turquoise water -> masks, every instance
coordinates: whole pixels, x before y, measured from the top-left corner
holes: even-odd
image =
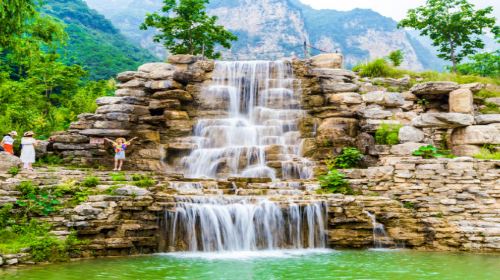
[[[60,280],[73,279],[77,280],[110,279],[255,279],[500,279],[500,255],[438,253],[432,252],[392,251],[324,251],[280,251],[237,253],[223,255],[219,254],[169,254],[139,257],[98,259],[59,264],[46,265],[0,270],[0,279],[21,279],[26,280],[37,279]]]

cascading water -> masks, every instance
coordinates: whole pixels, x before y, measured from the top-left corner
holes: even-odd
[[[163,251],[193,251],[212,252],[243,251],[287,249],[325,248],[326,242],[325,222],[326,216],[326,206],[324,202],[273,202],[266,199],[235,197],[216,198],[198,197],[178,198],[176,207],[174,211],[165,211],[163,230],[165,230]]]
[[[385,229],[384,225],[381,223],[377,222],[375,214],[372,213],[368,211],[364,211],[365,214],[370,218],[373,228],[373,235],[374,247],[377,249],[381,249],[388,246],[392,243],[392,241],[386,232]]]
[[[312,163],[300,155],[301,140],[298,128],[298,121],[304,114],[299,105],[299,94],[294,88],[294,80],[290,63],[285,61],[239,61],[235,62],[216,62],[211,85],[203,90],[204,99],[222,103],[225,111],[220,117],[199,119],[195,127],[194,134],[197,148],[192,151],[190,155],[183,159],[186,177],[195,178],[220,178],[232,176],[237,177],[263,177],[289,179],[306,179],[312,177]]]

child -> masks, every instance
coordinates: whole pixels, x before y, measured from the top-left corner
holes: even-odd
[[[130,145],[133,140],[137,139],[137,137],[135,137],[128,141],[127,142],[125,138],[117,138],[115,142],[107,138],[104,139],[109,142],[113,145],[115,152],[115,158],[114,171],[121,171],[123,163],[125,159],[125,151],[129,145]]]
[[[30,131],[25,133],[24,133],[23,137],[21,141],[22,146],[20,159],[24,164],[24,169],[33,170],[32,165],[35,161],[35,147],[38,143],[38,141],[37,140],[33,138],[34,134],[34,132]]]
[[[14,152],[13,145],[15,141],[14,137],[18,136],[16,131],[12,131],[4,137],[0,143],[0,146],[2,146],[5,152],[10,153],[8,154],[14,155]]]

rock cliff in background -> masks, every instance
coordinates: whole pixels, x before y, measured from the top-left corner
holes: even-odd
[[[332,10],[315,10],[297,0],[211,0],[209,6],[209,13],[219,16],[219,22],[238,35],[239,40],[233,44],[233,48],[224,55],[226,59],[273,59],[296,56],[303,57],[303,45],[304,39],[319,48],[329,52],[341,51],[344,55],[347,67],[368,59],[385,56],[391,51],[401,48],[405,53],[404,67],[417,70],[422,69],[441,69],[442,65],[440,61],[416,40],[409,36],[405,31],[397,29],[395,21],[370,10],[357,9],[347,12],[343,12]],[[160,10],[162,0],[141,1],[137,0],[122,0],[106,1],[105,6],[100,0],[86,0],[89,5],[105,15],[128,37],[160,56],[165,56],[164,51],[161,45],[152,43],[153,31],[139,31],[138,27],[142,22],[146,13]],[[312,53],[317,54],[317,50]]]

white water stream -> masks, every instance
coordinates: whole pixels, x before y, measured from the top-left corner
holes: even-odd
[[[216,62],[211,85],[204,89],[203,94],[206,100],[217,100],[221,102],[226,112],[218,117],[199,119],[194,130],[194,138],[196,142],[196,147],[191,154],[183,159],[186,177],[195,178],[254,177],[266,177],[274,179],[306,179],[312,177],[312,163],[301,155],[301,140],[298,128],[298,121],[304,114],[299,105],[300,92],[294,89],[294,79],[290,63],[285,61],[238,61],[234,62]]]
[[[263,198],[227,197],[200,197],[192,197],[178,198],[177,205],[175,211],[166,211],[164,229],[166,233],[166,248],[170,251],[178,250],[196,252],[224,252],[289,249],[326,248],[326,234],[325,230],[326,216],[326,206],[324,202],[273,202]]]

